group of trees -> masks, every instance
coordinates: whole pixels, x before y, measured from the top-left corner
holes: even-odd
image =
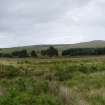
[[[11,52],[13,53],[0,53],[0,57],[5,57],[16,58],[14,57],[19,58],[32,57],[37,57],[36,51],[32,50],[34,51],[31,51],[30,55],[25,48],[24,50],[16,51]]]
[[[20,51],[16,51],[12,52],[12,56],[15,57],[29,57],[28,52],[27,54],[27,50],[22,50]]]
[[[38,57],[39,55],[35,50],[33,50],[30,52],[29,52],[25,49],[23,50],[18,51],[14,51],[11,53],[0,53],[0,57],[8,57],[13,58],[11,57],[16,58],[20,58],[33,57]],[[58,50],[52,46],[51,45],[48,49],[42,50],[40,51],[40,56],[44,56],[49,57],[58,56]]]
[[[51,46],[46,50],[42,50],[41,53],[42,56],[50,56],[48,57],[58,56],[59,54],[58,55],[58,50],[52,46]]]
[[[73,48],[65,50],[62,52],[62,56],[75,56],[88,55],[105,55],[105,48]]]
[[[30,54],[26,51],[28,50],[22,50],[20,51],[16,51],[12,52],[12,56],[15,57],[23,58],[22,57],[24,58],[27,57],[37,57],[37,55],[36,51],[32,50]]]
[[[40,51],[40,54],[38,53],[34,50],[33,50],[30,52],[29,53],[26,49],[18,51],[14,51],[11,53],[0,53],[0,57],[13,57],[20,58],[31,57],[35,57],[33,58],[37,57],[41,57],[39,56],[44,57],[55,57],[59,56],[59,51],[55,48],[52,46],[51,46],[48,48]],[[62,56],[75,56],[90,55],[105,55],[105,48],[73,48],[69,49],[62,51]]]

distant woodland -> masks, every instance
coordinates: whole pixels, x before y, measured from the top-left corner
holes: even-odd
[[[63,56],[65,57],[68,56],[66,57],[73,56],[81,56],[96,55],[105,55],[105,48],[72,48],[61,51],[60,52],[59,54],[59,50],[53,47],[54,46],[49,46],[49,48],[42,50],[39,52],[38,52],[34,50],[33,50],[29,52],[25,49],[18,51],[14,51],[10,53],[2,53],[2,51],[1,49],[0,57],[15,58],[22,58],[31,57],[35,58],[42,57],[59,57]]]

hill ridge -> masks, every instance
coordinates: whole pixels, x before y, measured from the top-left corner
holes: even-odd
[[[105,47],[105,41],[103,40],[91,40],[93,41],[83,42],[72,44],[50,44],[36,45],[23,46],[8,48],[1,48],[3,52],[10,52],[15,50],[19,50],[26,49],[30,51],[31,50],[39,50],[46,49],[50,46],[54,46],[56,48],[60,50],[63,50],[71,48],[100,48]]]

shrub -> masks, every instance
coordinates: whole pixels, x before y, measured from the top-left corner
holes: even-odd
[[[0,65],[0,77],[3,78],[12,78],[20,75],[20,73],[18,69],[18,68],[15,67],[11,65]]]

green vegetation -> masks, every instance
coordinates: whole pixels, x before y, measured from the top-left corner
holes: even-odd
[[[92,55],[90,56],[95,55],[105,55],[105,48],[72,48],[61,51],[60,51],[54,47],[52,46],[48,47],[47,49],[41,50],[37,52],[38,51],[33,50],[30,52],[29,53],[26,49],[18,51],[14,51],[11,53],[5,53],[1,52],[0,55],[0,57],[13,58],[27,58],[29,57],[34,58],[38,58],[36,57],[41,58],[47,58],[60,57],[64,57],[79,56],[88,56]]]
[[[14,51],[11,53],[5,53],[1,52],[0,55],[0,57],[13,58],[20,58],[33,57],[34,58],[44,56],[42,57],[55,57],[59,56],[58,51],[57,49],[52,46],[49,47],[49,48],[45,50],[41,50],[40,53],[40,54],[39,53],[38,51],[38,53],[34,50],[33,50],[30,52],[29,53],[26,49],[18,51]],[[37,56],[39,55],[40,55],[40,56]]]
[[[43,50],[41,51],[41,55],[46,56],[53,57],[54,56],[58,56],[58,50],[52,46],[50,46],[47,50]]]
[[[36,73],[35,71],[31,72],[28,69],[26,71],[24,67],[22,68],[21,66],[17,67],[12,65],[2,65],[1,63],[0,68],[0,105],[63,105],[59,99],[59,98],[52,94],[50,92],[48,85],[48,81],[46,80],[41,81],[41,80],[35,77],[38,77],[37,71]],[[31,73],[29,74],[28,74],[29,72]],[[26,63],[25,61],[24,63]]]
[[[62,105],[58,98],[55,96],[51,94],[49,94],[48,86],[46,81],[41,82],[39,81],[34,80],[32,79],[18,78],[14,80],[2,80],[1,83],[4,87],[7,87],[3,90],[6,92],[2,93],[2,95],[0,97],[0,105],[37,105],[35,104],[40,105]],[[12,86],[10,86],[11,84],[12,82]]]
[[[34,59],[30,58],[22,59],[13,59],[15,58],[9,59],[0,59],[0,105],[83,105],[105,105],[105,56],[102,56],[98,57],[89,57],[75,58],[67,59],[69,58],[64,58],[56,59],[58,58],[46,59],[37,59],[39,58]]]
[[[105,41],[100,40],[97,40],[93,41],[81,43],[73,44],[63,44],[53,45],[56,49],[60,50],[60,51],[72,48],[104,48],[105,46]],[[52,45],[33,45],[31,46],[26,46],[20,47],[8,48],[4,48],[0,49],[3,53],[10,53],[16,51],[20,51],[24,49],[25,49],[29,52],[31,52],[33,50],[40,51],[41,50],[45,50],[50,46]]]
[[[31,57],[37,57],[37,55],[36,51],[33,50],[31,53]]]
[[[63,51],[62,54],[62,56],[81,56],[86,55],[84,56],[89,55],[105,55],[105,48],[71,48],[73,49],[68,49]]]

